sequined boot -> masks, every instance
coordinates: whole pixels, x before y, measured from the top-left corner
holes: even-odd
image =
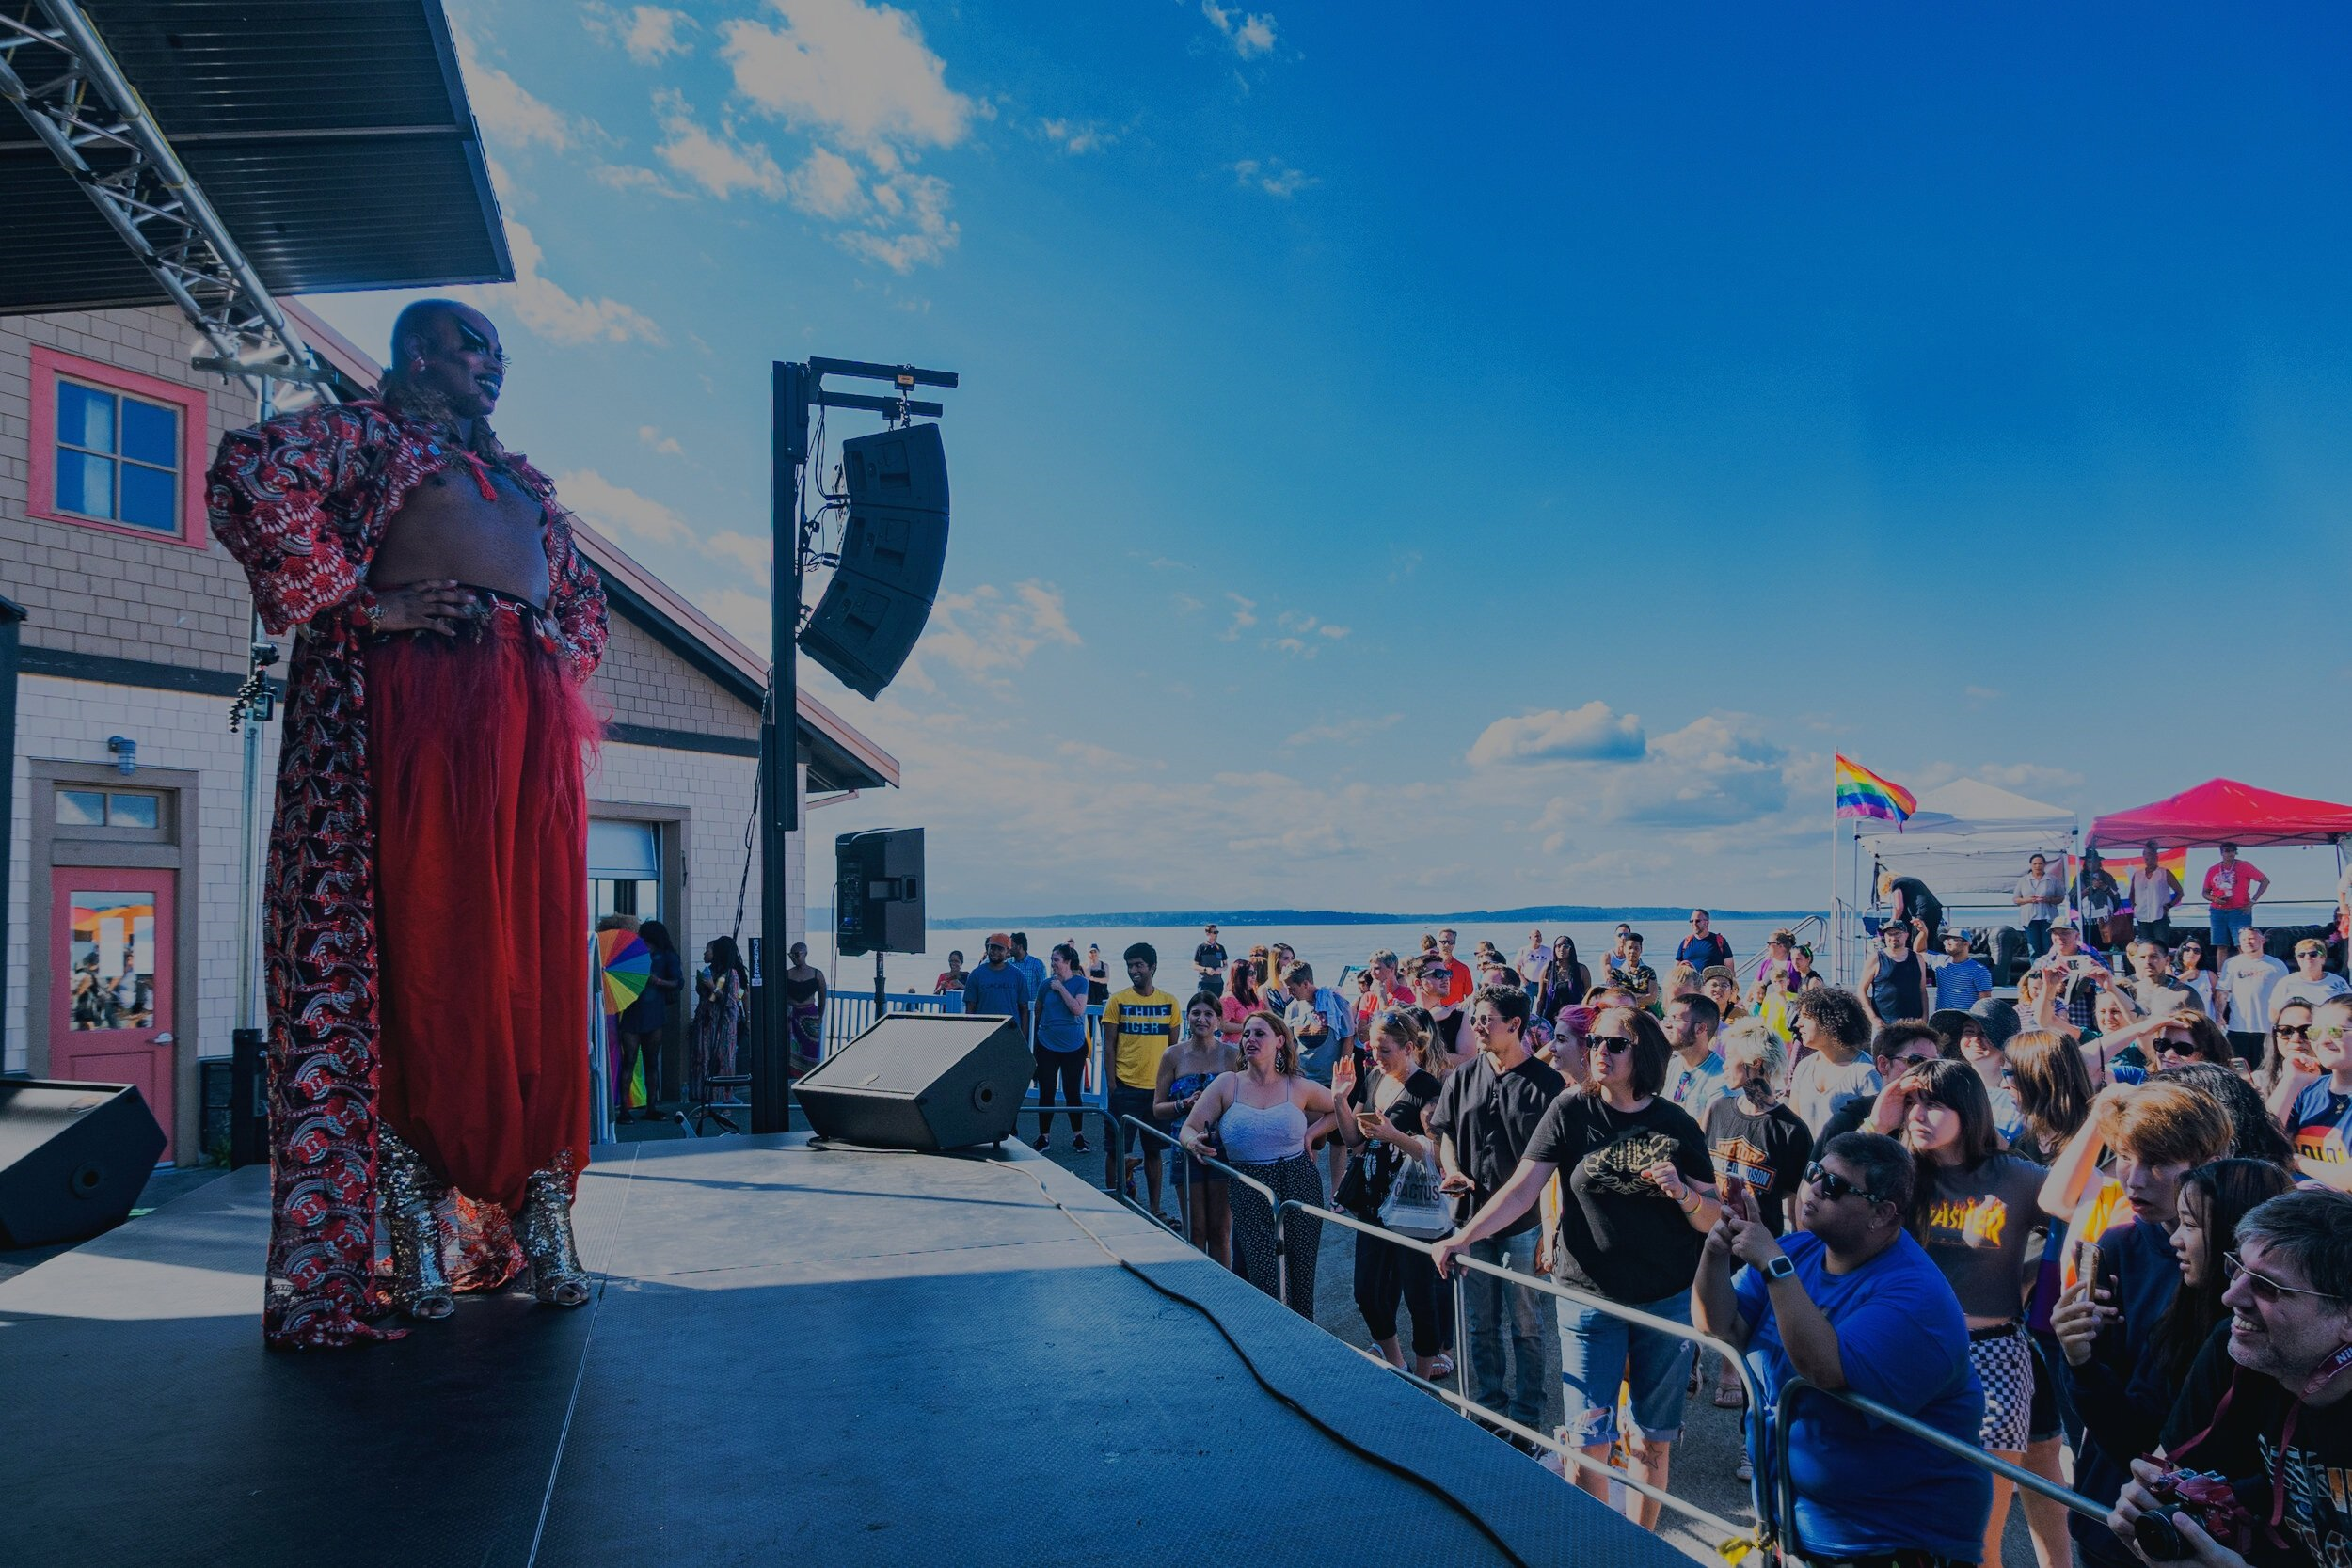
[[[578,1257],[571,1220],[572,1196],[564,1171],[552,1169],[535,1172],[529,1177],[526,1196],[516,1229],[519,1244],[532,1267],[533,1290],[539,1303],[571,1307],[586,1304],[590,1294],[590,1276]]]
[[[393,1264],[391,1292],[396,1303],[412,1318],[430,1321],[447,1318],[455,1311],[454,1293],[443,1265],[443,1228],[438,1206],[444,1191],[418,1153],[387,1126],[378,1127],[379,1200],[389,1234]]]

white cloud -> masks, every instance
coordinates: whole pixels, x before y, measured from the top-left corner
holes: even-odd
[[[1359,744],[1402,721],[1403,713],[1391,713],[1376,717],[1358,716],[1334,722],[1312,725],[1295,732],[1281,742],[1286,749],[1318,743],[1351,745]]]
[[[755,652],[765,653],[770,643],[771,629],[771,607],[768,595],[732,587],[702,592],[693,595],[696,606]]]
[[[668,55],[686,53],[691,46],[680,35],[682,29],[693,29],[699,24],[683,12],[641,4],[632,10],[620,41],[631,58],[641,64],[657,64]]]
[[[540,144],[559,151],[567,150],[576,139],[577,128],[571,119],[528,91],[505,72],[483,61],[464,31],[453,31],[469,100],[479,127],[490,142],[514,148]]]
[[[1473,768],[1500,764],[1564,761],[1628,761],[1642,758],[1647,746],[1638,716],[1615,714],[1605,702],[1597,699],[1572,710],[1543,710],[1492,721],[1473,743],[1467,759]]]
[[[555,478],[557,492],[566,506],[601,530],[624,540],[666,546],[699,547],[699,538],[682,515],[660,501],[609,481],[594,468],[568,471]]]
[[[993,585],[981,584],[967,594],[943,594],[935,603],[924,632],[903,673],[918,689],[936,689],[930,664],[935,660],[994,690],[1009,691],[1011,684],[1004,677],[1025,666],[1039,648],[1050,643],[1076,646],[1082,642],[1069,623],[1060,588],[1031,579],[1018,584],[1009,593]]]
[[[1102,150],[1119,141],[1119,133],[1095,120],[1077,121],[1064,119],[1048,119],[1040,122],[1039,129],[1049,140],[1058,145],[1065,153],[1082,155]]]
[[[850,217],[867,206],[867,198],[856,168],[846,159],[825,148],[817,147],[790,178],[789,188],[794,205],[815,215],[835,219]]]
[[[675,437],[666,435],[654,425],[647,424],[639,426],[638,435],[641,442],[657,452],[667,455],[683,455],[684,449]]]
[[[598,163],[590,170],[594,178],[610,188],[630,192],[641,192],[675,200],[690,199],[689,194],[675,187],[656,170],[639,166]]]
[[[740,142],[728,127],[716,135],[695,121],[691,106],[677,93],[665,91],[656,95],[656,109],[666,136],[655,152],[672,169],[719,198],[727,199],[739,190],[773,198],[784,197],[790,188],[786,175],[763,144]]]
[[[723,55],[732,68],[738,92],[768,114],[874,156],[878,167],[895,167],[898,150],[908,144],[949,148],[963,140],[976,109],[971,100],[946,86],[946,62],[926,45],[914,17],[891,6],[850,0],[768,0],[783,26],[739,19],[723,24]]]
[[[1195,613],[1205,608],[1204,602],[1185,593],[1178,592],[1172,595],[1172,601],[1179,613],[1187,615]]]
[[[946,182],[933,176],[902,173],[870,186],[871,213],[866,229],[845,230],[835,236],[836,242],[854,253],[905,275],[917,263],[934,262],[960,242],[960,227],[946,215],[950,191]]]
[[[1232,620],[1225,631],[1219,634],[1220,641],[1236,641],[1243,632],[1258,624],[1258,618],[1254,612],[1258,602],[1229,591],[1226,595],[1234,607]]]
[[[1264,55],[1271,51],[1276,41],[1276,22],[1270,13],[1246,14],[1237,8],[1229,9],[1220,7],[1212,0],[1202,0],[1201,14],[1231,44],[1237,55],[1246,59]]]
[[[572,295],[540,273],[543,255],[530,230],[510,214],[505,224],[517,278],[514,284],[452,291],[461,296],[498,302],[508,297],[524,324],[542,337],[559,344],[577,345],[602,341],[624,342],[635,339],[658,345],[667,341],[656,324],[634,308],[612,298],[584,299]]]
[[[1244,159],[1230,166],[1238,185],[1247,189],[1255,189],[1280,199],[1290,199],[1301,189],[1319,183],[1319,180],[1276,158]]]
[[[1670,734],[1651,738],[1645,758],[1636,765],[1610,769],[1601,785],[1601,816],[1612,822],[1682,829],[1739,826],[1783,810],[1789,801],[1789,753],[1782,747],[1733,719],[1708,715]]]
[[[765,537],[757,537],[732,531],[722,531],[703,543],[707,553],[738,567],[747,576],[765,581],[771,573],[772,555],[772,541]]]

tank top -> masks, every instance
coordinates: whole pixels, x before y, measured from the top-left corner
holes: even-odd
[[[1263,1165],[1304,1155],[1306,1148],[1307,1119],[1304,1111],[1287,1096],[1279,1105],[1263,1108],[1249,1106],[1236,1099],[1228,1108],[1220,1121],[1220,1143],[1229,1163]]]
[[[1921,960],[1914,954],[1906,958],[1900,964],[1891,965],[1883,960],[1869,989],[1871,1006],[1881,1020],[1887,1021],[1925,1019],[1928,1015]]]

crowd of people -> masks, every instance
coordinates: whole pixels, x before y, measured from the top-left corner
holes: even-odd
[[[1565,1418],[1550,1433],[1579,1484],[1606,1499],[1613,1473],[1664,1489],[1688,1400],[1795,1402],[1788,1439],[1794,1513],[1772,1527],[1818,1564],[1996,1563],[2014,1497],[2008,1480],[1795,1383],[1867,1398],[2090,1498],[2104,1519],[2025,1491],[2024,1520],[2041,1568],[2194,1560],[2205,1568],[2347,1568],[2352,1542],[2352,1001],[2337,940],[2297,940],[2292,974],[2237,911],[2216,909],[2210,937],[2235,948],[2222,962],[2138,881],[2132,926],[2086,927],[2078,903],[2042,912],[2045,866],[2020,880],[2030,950],[2015,992],[1917,900],[1884,921],[1856,990],[1831,986],[1787,930],[1745,965],[1697,910],[1662,976],[1630,927],[1591,962],[1566,938],[1456,956],[1454,932],[1434,932],[1409,959],[1379,950],[1335,990],[1279,944],[1231,958],[1208,931],[1184,996],[1163,986],[1149,944],[1126,948],[1121,990],[1068,944],[1018,1003],[1037,1022],[1040,1092],[1073,1083],[1052,1053],[1084,1053],[1085,1031],[1043,1027],[1057,1006],[1083,1022],[1085,987],[1099,988],[1113,1110],[1173,1135],[1182,1219],[1197,1245],[1311,1317],[1321,1225],[1287,1223],[1278,1268],[1275,1215],[1258,1191],[1381,1228],[1355,1234],[1354,1304],[1388,1360],[1434,1380],[1466,1357],[1470,1391],[1508,1441],[1540,1453],[1546,1328],[1558,1336]],[[965,984],[967,1001],[1016,1012],[1015,942],[1001,933]],[[1104,1173],[1159,1211],[1164,1161],[1140,1149]],[[1742,1477],[1771,1475],[1772,1424],[1751,1409]],[[1683,1325],[1741,1350],[1709,1379]],[[1415,1228],[1434,1193],[1451,1206],[1435,1229]],[[1627,1488],[1624,1506],[1647,1525],[1657,1503]],[[2261,875],[2230,857],[2248,908]],[[1546,1276],[1579,1294],[1573,1301],[1518,1281]]]

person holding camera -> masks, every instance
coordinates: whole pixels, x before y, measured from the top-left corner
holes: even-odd
[[[1971,1367],[1966,1322],[1950,1286],[1906,1227],[1915,1181],[1912,1157],[1891,1137],[1857,1132],[1832,1140],[1807,1166],[1794,1209],[1802,1230],[1774,1238],[1744,1193],[1734,1193],[1704,1243],[1692,1301],[1697,1327],[1741,1349],[1762,1394],[1764,1409],[1749,1411],[1747,1442],[1761,1501],[1772,1508],[1772,1412],[1784,1397],[1795,1398],[1787,1455],[1794,1495],[1793,1519],[1779,1521],[1779,1544],[1819,1565],[1835,1561],[1844,1568],[1933,1568],[1977,1562],[1992,1495],[1985,1470],[1822,1396],[1783,1393],[1792,1378],[1881,1402],[1964,1444],[1976,1444],[1983,1405],[1983,1392]]]
[[[2200,1568],[2335,1568],[2352,1558],[2352,1509],[2343,1481],[2352,1469],[2352,1197],[2306,1189],[2285,1194],[2252,1208],[2236,1225],[2236,1251],[2223,1258],[2229,1321],[2207,1339],[2165,1425],[2157,1454],[2134,1461],[2107,1526],[2137,1558],[2150,1563],[2194,1562]]]

